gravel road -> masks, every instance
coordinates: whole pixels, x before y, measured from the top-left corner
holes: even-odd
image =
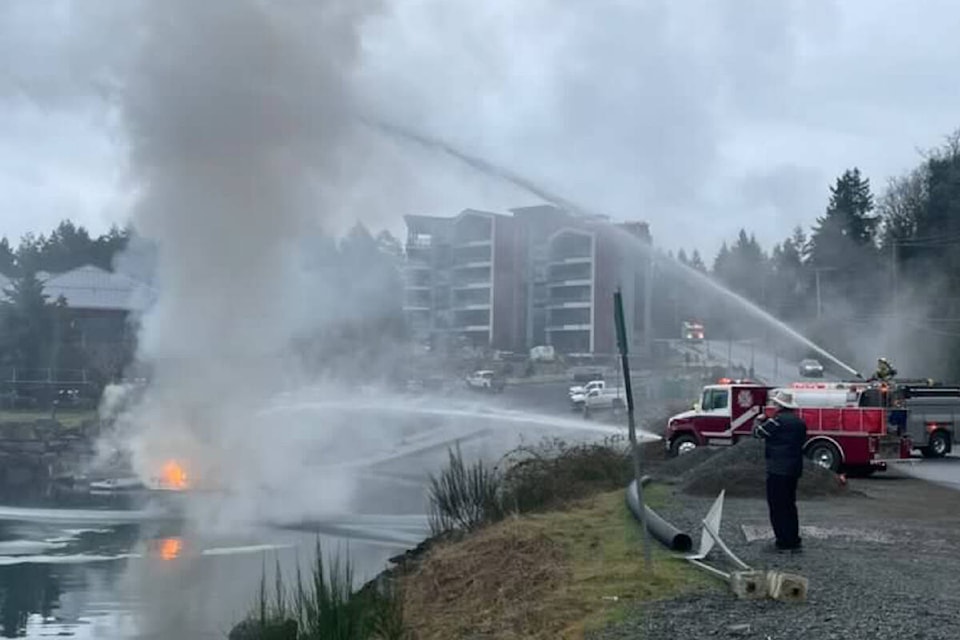
[[[639,607],[623,622],[593,636],[599,640],[633,639],[670,640],[683,638],[820,639],[868,640],[878,638],[944,639],[960,638],[960,559],[956,550],[960,540],[960,493],[891,471],[882,477],[851,482],[850,496],[800,502],[801,525],[819,528],[804,534],[804,554],[780,555],[765,550],[769,540],[747,541],[742,525],[768,527],[765,502],[755,499],[727,499],[724,507],[722,537],[753,568],[778,568],[804,575],[811,581],[807,604],[792,605],[771,601],[738,601],[724,587]],[[661,511],[665,517],[699,537],[698,523],[713,501],[676,494],[672,504]]]

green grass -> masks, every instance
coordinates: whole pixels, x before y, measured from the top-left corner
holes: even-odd
[[[390,590],[366,589],[358,592],[353,590],[354,576],[351,563],[337,555],[326,560],[318,540],[314,564],[308,576],[303,576],[298,567],[294,586],[287,588],[277,562],[272,591],[267,587],[266,570],[262,575],[254,609],[231,633],[230,638],[242,638],[246,640],[408,640],[409,634],[404,623],[402,599]]]
[[[402,579],[409,623],[423,640],[476,636],[504,638],[583,638],[584,634],[628,618],[637,604],[707,587],[709,580],[659,546],[652,548],[652,571],[644,566],[640,528],[626,507],[622,489],[588,497],[557,511],[535,513],[509,518],[434,549],[421,568]]]
[[[51,410],[0,410],[0,430],[7,423],[19,423],[45,419],[50,419],[53,414]],[[71,429],[79,427],[84,422],[97,419],[99,413],[95,410],[57,410],[55,418],[65,428]]]
[[[623,490],[600,495],[582,508],[550,514],[546,520],[550,536],[563,542],[573,570],[568,595],[572,603],[582,603],[585,614],[578,629],[596,629],[626,618],[632,605],[649,600],[667,597],[709,584],[703,575],[673,555],[651,538],[653,572],[647,573],[643,560],[643,538],[640,527],[626,506]],[[656,504],[654,494],[647,504]]]

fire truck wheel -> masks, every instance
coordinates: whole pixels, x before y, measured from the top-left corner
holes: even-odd
[[[672,456],[675,457],[688,453],[697,448],[698,444],[696,439],[693,435],[687,434],[677,436],[672,442],[670,451]]]
[[[841,456],[840,452],[836,446],[830,442],[825,440],[821,440],[815,442],[808,447],[806,454],[815,464],[828,469],[837,473],[841,463]]]
[[[945,431],[939,430],[930,435],[928,447],[926,448],[929,452],[929,456],[938,458],[943,457],[947,454],[950,449],[950,441],[949,436]]]

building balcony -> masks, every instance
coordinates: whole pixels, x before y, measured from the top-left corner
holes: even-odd
[[[432,289],[432,286],[428,284],[408,283],[404,283],[404,289],[410,291],[428,291]]]
[[[412,303],[410,304],[404,304],[403,309],[404,312],[413,313],[425,313],[430,312],[431,308],[429,305],[423,305],[416,303]]]
[[[459,241],[452,245],[453,250],[463,249],[468,248],[489,246],[493,243],[489,237],[484,239],[479,239]]]
[[[487,333],[490,329],[490,325],[488,324],[486,325],[470,325],[454,326],[453,329],[454,331],[463,333],[470,332],[482,332]]]
[[[451,286],[451,290],[467,290],[488,289],[493,285],[490,279],[480,281],[455,283]]]
[[[460,303],[454,302],[451,308],[452,311],[475,311],[473,310],[482,311],[488,310],[492,307],[489,302],[477,303]]]
[[[585,256],[574,256],[563,258],[554,258],[549,262],[549,266],[557,266],[575,264],[587,264],[593,262],[593,257],[589,255]]]
[[[547,286],[551,288],[578,286],[592,286],[593,280],[588,278],[584,279],[574,279],[551,282],[549,282]]]
[[[545,306],[550,309],[570,309],[591,308],[593,304],[591,300],[579,301],[566,301],[548,300]]]
[[[548,325],[545,329],[549,332],[572,331],[592,331],[592,324],[588,323],[586,324],[574,324],[552,325]]]
[[[402,270],[407,271],[428,271],[432,270],[432,266],[424,262],[408,261],[403,263]]]
[[[452,268],[455,270],[462,270],[480,268],[488,268],[492,266],[492,261],[488,258],[483,260],[478,260],[454,264]]]

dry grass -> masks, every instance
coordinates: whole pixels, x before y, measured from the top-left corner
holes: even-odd
[[[597,495],[562,511],[511,518],[481,530],[458,542],[444,543],[431,550],[419,567],[401,580],[407,622],[421,640],[446,640],[454,638],[552,639],[559,638],[582,638],[585,632],[620,617],[631,603],[667,596],[704,583],[701,578],[685,566],[656,549],[653,575],[644,572],[639,531],[624,505],[623,490]]]

